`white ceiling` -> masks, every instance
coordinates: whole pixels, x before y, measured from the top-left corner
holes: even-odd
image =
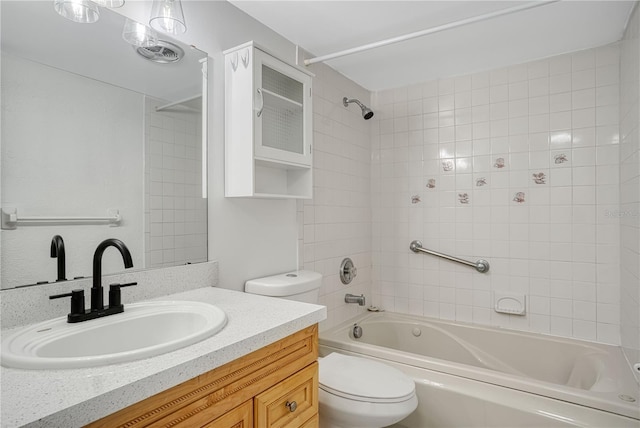
[[[328,65],[371,91],[404,86],[443,77],[461,75],[520,63],[615,42],[621,39],[626,23],[635,1],[569,1],[565,0],[508,15],[452,29],[404,42],[328,61]],[[304,49],[318,56],[430,28],[522,4],[522,1],[362,1],[259,1],[229,0],[232,4]]]

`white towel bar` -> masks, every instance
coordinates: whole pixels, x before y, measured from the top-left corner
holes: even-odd
[[[122,219],[118,209],[109,209],[106,217],[76,216],[45,216],[23,217],[18,217],[17,209],[9,209],[3,208],[1,211],[1,229],[6,230],[11,230],[16,229],[18,225],[40,225],[63,224],[100,224],[105,223],[111,226],[118,226]]]

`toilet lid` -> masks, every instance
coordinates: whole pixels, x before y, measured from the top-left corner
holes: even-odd
[[[415,394],[415,385],[412,379],[400,371],[390,366],[363,358],[344,355],[334,352],[319,360],[319,378],[320,388],[332,394],[357,401],[376,402],[398,402],[405,401]]]

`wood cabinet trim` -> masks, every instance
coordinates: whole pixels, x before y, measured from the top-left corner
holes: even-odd
[[[176,386],[87,425],[86,428],[131,428],[160,426],[165,427],[176,426],[181,422],[202,412],[213,415],[221,415],[230,410],[315,361],[318,355],[318,326],[313,325],[270,345],[264,347],[245,356]]]

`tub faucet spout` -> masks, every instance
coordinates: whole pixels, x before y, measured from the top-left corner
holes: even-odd
[[[345,302],[348,303],[356,303],[360,306],[364,306],[365,304],[365,296],[362,294],[359,296],[351,294],[346,294],[345,297]]]

